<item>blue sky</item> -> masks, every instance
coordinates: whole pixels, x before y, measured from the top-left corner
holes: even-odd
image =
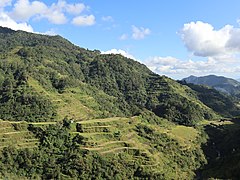
[[[240,1],[234,0],[211,0],[193,1],[187,0],[175,1],[171,0],[167,1],[153,0],[148,1],[144,0],[123,0],[119,1],[101,0],[34,0],[0,0],[0,25],[17,30],[19,29],[31,32],[48,34],[53,35],[58,34],[66,38],[75,44],[84,48],[101,50],[104,53],[120,53],[125,56],[133,58],[145,64],[152,70],[161,75],[166,75],[175,79],[179,79],[191,75],[196,75],[198,76],[211,74],[222,75],[235,78],[240,78],[240,13],[239,9],[240,5]]]

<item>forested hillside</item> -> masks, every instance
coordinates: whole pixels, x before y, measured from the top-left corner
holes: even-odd
[[[60,36],[49,36],[16,31],[0,27],[0,167],[0,178],[7,179],[192,179],[200,177],[217,177],[213,172],[216,156],[204,152],[212,147],[211,141],[216,141],[216,137],[211,134],[215,129],[209,132],[207,128],[212,127],[225,126],[225,122],[217,121],[223,115],[237,116],[238,107],[234,105],[232,110],[224,109],[230,105],[224,101],[229,99],[214,92],[198,86],[188,86],[175,81],[167,77],[158,75],[152,72],[144,65],[138,62],[120,55],[104,54],[97,50],[88,50],[76,46]],[[204,93],[211,93],[210,99],[217,104],[207,101]],[[235,126],[234,135],[239,130],[239,126]],[[215,98],[215,94],[226,99]],[[232,177],[223,175],[218,177]],[[227,124],[233,123],[227,120]],[[207,170],[208,164],[211,169]]]
[[[69,94],[76,94],[76,91],[87,96],[91,97],[95,104],[90,103],[86,100],[80,103],[84,105],[88,111],[98,111],[98,115],[94,113],[94,116],[102,117],[117,116],[132,116],[139,113],[145,108],[152,111],[157,115],[182,124],[193,124],[198,121],[204,119],[210,119],[215,116],[214,112],[199,101],[189,88],[181,85],[166,77],[157,75],[153,73],[144,65],[120,55],[103,55],[98,51],[90,51],[75,46],[66,40],[58,36],[49,36],[39,35],[18,31],[16,32],[5,28],[1,28],[0,39],[1,58],[0,67],[1,100],[3,111],[0,116],[4,119],[14,120],[45,121],[60,115],[59,107],[56,107],[56,100],[53,96]],[[16,107],[14,113],[11,112],[11,105]],[[82,89],[87,89],[87,91],[82,92]],[[37,86],[40,86],[41,92]],[[34,116],[30,114],[34,112]]]
[[[207,86],[205,85],[197,85],[189,83],[187,83],[184,81],[180,81],[180,83],[186,85],[196,92],[197,95],[199,99],[200,100],[206,105],[222,116],[228,118],[226,117],[231,118],[237,116],[239,116],[240,114],[239,98],[222,93],[215,89]]]

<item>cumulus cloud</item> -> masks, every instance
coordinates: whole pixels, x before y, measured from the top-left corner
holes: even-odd
[[[90,26],[95,24],[95,16],[91,15],[88,16],[86,15],[82,16],[78,16],[76,17],[72,20],[72,24],[79,26]]]
[[[48,4],[45,3],[41,0],[14,0],[16,1],[10,0],[0,0],[0,26],[6,27],[10,28],[14,30],[20,30],[37,33],[55,35],[55,33],[51,30],[45,33],[35,32],[29,24],[30,20],[36,20],[47,19],[50,23],[57,24],[64,24],[68,22],[71,22],[76,25],[83,26],[89,26],[95,24],[95,17],[92,15],[84,15],[84,11],[90,10],[88,9],[90,8],[82,3],[69,3],[65,0],[56,0],[56,3]],[[6,7],[11,5],[10,9]],[[71,18],[73,20],[68,20]]]
[[[29,32],[33,32],[33,29],[29,24],[25,23],[18,23],[16,22],[12,19],[5,13],[4,12],[0,12],[0,26],[5,27],[12,28],[10,29],[17,30],[21,30]]]
[[[107,51],[103,51],[100,53],[105,54],[120,54],[128,58],[135,59],[135,57],[127,52],[123,50],[119,49],[112,49]]]
[[[169,77],[180,79],[187,76],[192,75],[190,74],[197,75],[216,74],[221,75],[228,74],[236,74],[238,73],[240,69],[240,65],[235,66],[239,60],[237,58],[233,58],[231,61],[227,61],[217,58],[210,57],[206,60],[195,61],[191,60],[183,61],[185,60],[180,60],[176,58],[170,56],[168,57],[152,57],[145,61],[145,64],[153,71],[159,74],[164,75],[171,76]]]
[[[47,18],[49,22],[53,23],[54,24],[65,24],[67,22],[67,18],[63,12],[57,10],[51,11],[51,10],[49,11],[48,9],[47,13],[41,15],[40,17],[45,18]]]
[[[43,1],[38,1],[38,0],[30,2],[29,0],[18,0],[14,5],[13,9],[9,14],[13,20],[18,21],[23,21],[21,22],[27,21],[31,18],[39,19],[43,19],[43,18],[47,19],[50,23],[57,24],[64,24],[68,22],[68,15],[73,16],[78,16],[78,17],[73,18],[79,19],[79,17],[84,17],[86,18],[85,16],[79,16],[80,15],[83,11],[88,9],[89,8],[82,3],[74,3],[76,4],[67,3],[67,1],[63,0],[58,0],[57,3],[53,3],[49,6],[42,2]],[[91,15],[88,17],[92,18],[93,15]]]
[[[132,28],[132,38],[136,40],[144,39],[145,37],[151,33],[150,29],[149,28],[137,27],[133,25]]]
[[[218,30],[215,30],[213,26],[210,24],[199,21],[195,22],[193,22],[185,24],[181,31],[179,33],[187,49],[191,52],[193,52],[194,55],[204,57],[212,57],[229,55],[233,54],[240,53],[240,28],[235,28],[231,25],[227,25],[222,28]]]
[[[233,51],[231,52],[235,52],[240,53],[240,28],[232,28],[230,32],[229,31],[230,37],[227,42],[226,45],[226,47],[227,49]]]
[[[18,0],[14,5],[13,11],[10,14],[13,19],[19,21],[25,21],[29,20],[29,18],[35,15],[43,13],[48,9],[46,5],[43,3],[39,1],[34,1],[30,3],[29,0]]]
[[[210,24],[199,21],[195,22],[192,22],[185,24],[179,33],[187,49],[191,52],[196,56],[203,57],[202,60],[196,59],[198,60],[181,60],[170,56],[168,57],[151,57],[146,60],[145,63],[149,68],[155,72],[160,74],[169,76],[176,79],[180,79],[184,77],[188,76],[192,74],[197,76],[209,74],[224,75],[228,76],[231,75],[234,77],[239,76],[240,66],[240,28],[237,28],[230,25],[226,25],[220,29],[216,29]],[[191,57],[194,59],[195,57]]]

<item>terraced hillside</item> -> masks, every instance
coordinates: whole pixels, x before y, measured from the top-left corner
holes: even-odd
[[[195,177],[228,177],[228,175],[214,170],[214,163],[220,167],[225,169],[224,165],[218,165],[222,160],[233,164],[236,162],[230,158],[238,156],[238,139],[232,135],[239,134],[239,123],[237,119],[234,121],[229,120],[209,121],[204,121],[198,124],[196,128],[173,124],[164,119],[160,119],[149,112],[144,112],[146,113],[139,116],[129,117],[117,117],[76,121],[70,120],[70,125],[67,129],[73,139],[79,136],[82,140],[78,147],[80,151],[85,151],[89,154],[94,154],[95,158],[101,158],[104,163],[114,162],[119,160],[123,161],[125,166],[129,168],[137,167],[134,177],[148,177],[164,179],[191,179]],[[34,149],[37,153],[40,147],[46,146],[40,143],[47,143],[42,140],[43,136],[36,137],[32,132],[28,130],[30,126],[42,129],[42,133],[51,126],[64,126],[64,123],[56,122],[20,122],[6,121],[0,120],[0,150],[11,147],[21,151],[25,149]],[[0,177],[8,177],[12,179],[18,179],[24,177],[14,175],[10,173]],[[203,151],[203,149],[209,159],[210,164],[206,164],[206,160]],[[234,173],[234,168],[229,169],[235,177],[238,173]],[[53,150],[47,148],[47,153],[53,153]],[[227,147],[223,146],[226,142],[230,145]],[[207,135],[201,130],[206,129]],[[223,136],[219,140],[217,136]],[[200,166],[204,169],[199,171]],[[194,171],[199,172],[197,176]],[[54,139],[50,138],[56,143]],[[225,157],[231,157],[228,159]],[[230,136],[227,135],[229,132]]]
[[[137,115],[136,117],[126,118],[117,117],[113,118],[100,119],[96,119],[84,121],[77,122],[77,132],[71,132],[74,134],[78,134],[86,138],[85,145],[81,148],[92,151],[96,151],[102,154],[113,153],[123,150],[135,149],[145,154],[151,155],[150,150],[151,152],[151,147],[146,143],[142,143],[139,134],[136,130],[137,127],[142,125],[143,126],[145,125]],[[176,126],[172,124],[168,128],[160,127],[154,127],[155,130],[168,136],[178,141],[181,145],[181,146],[187,148],[185,149],[191,148],[192,142],[194,142],[199,134],[198,135],[198,131],[193,128],[189,127],[181,126]]]
[[[184,178],[194,177],[193,171],[199,167],[204,161],[204,157],[201,153],[199,139],[202,133],[191,127],[177,126],[164,120],[149,123],[144,115],[129,117],[118,117],[98,119],[93,119],[77,121],[70,121],[70,127],[69,131],[73,139],[78,135],[84,138],[79,147],[79,150],[90,152],[102,157],[108,162],[111,162],[115,159],[124,158],[124,162],[126,166],[131,167],[137,166],[138,168],[136,176],[142,177],[142,176],[151,174],[152,177],[175,178],[177,173],[179,177]],[[1,139],[0,148],[7,147],[10,145],[15,144],[16,149],[31,148],[42,148],[43,144],[38,143],[46,143],[45,140],[41,140],[42,136],[36,138],[32,132],[28,131],[29,126],[40,128],[42,132],[50,126],[57,126],[61,124],[54,122],[35,122],[31,123],[23,122],[15,122],[1,121],[1,131],[0,135]],[[185,155],[188,154],[187,162]],[[155,115],[155,119],[160,120]],[[198,157],[198,161],[193,160]]]
[[[36,138],[34,134],[27,129],[28,125],[26,122],[18,122],[4,121],[0,120],[0,149],[10,146],[14,146],[17,148],[33,148],[38,146],[39,141],[40,140]]]
[[[201,154],[199,139],[200,139],[201,133],[192,127],[179,126],[166,122],[158,125],[146,123],[143,121],[143,117],[139,116],[127,118],[119,117],[81,121],[76,122],[76,131],[72,129],[71,135],[75,135],[78,134],[84,137],[84,141],[80,148],[99,154],[104,157],[112,159],[115,156],[123,155],[128,157],[126,163],[133,164],[137,163],[143,172],[147,174],[151,173],[157,177],[167,172],[165,171],[173,171],[167,173],[169,177],[175,178],[175,173],[179,174],[182,178],[194,177],[194,173],[190,173],[188,165],[182,163],[185,157],[181,156],[176,157],[173,160],[171,156],[178,154],[188,154],[190,160],[192,158],[199,158],[199,162],[204,162],[204,158]],[[193,164],[192,168],[195,168],[200,165],[195,162],[189,162]],[[179,151],[179,153],[174,153],[174,151]],[[186,167],[186,169],[181,167]],[[195,152],[195,154],[191,153]]]
[[[9,29],[0,27],[0,118],[7,121],[0,121],[0,179],[113,179],[174,179],[192,179],[196,176],[195,171],[207,162],[201,145],[207,141],[201,122],[206,119],[211,120],[219,117],[210,107],[199,100],[198,94],[190,88],[167,77],[158,75],[152,72],[144,65],[138,62],[120,55],[104,54],[97,50],[88,50],[76,46],[60,36],[47,36],[19,31],[13,31]]]
[[[67,90],[62,93],[59,93],[47,90],[40,85],[38,81],[32,78],[28,79],[29,86],[31,86],[33,90],[34,91],[49,99],[56,109],[57,115],[56,119],[57,121],[61,120],[66,116],[72,119],[79,120],[92,118],[96,117],[101,116],[102,112],[98,110],[99,106],[98,102],[90,95],[86,92],[88,90],[85,90],[87,85],[83,84],[77,89],[78,88],[72,88]]]
[[[133,150],[135,149],[140,150],[139,147],[136,132],[132,129],[139,123],[139,119],[136,117],[128,118],[114,117],[116,118],[96,119],[90,120],[77,122],[77,132],[73,132],[85,137],[87,139],[85,143],[87,143],[82,148],[87,150],[99,152],[101,154],[115,153],[118,152],[128,150]]]

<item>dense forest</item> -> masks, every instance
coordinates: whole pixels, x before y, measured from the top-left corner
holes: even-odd
[[[235,164],[235,162],[227,159],[230,149],[221,157],[212,154],[224,150],[222,145],[212,133],[228,125],[237,131],[231,134],[226,131],[219,131],[219,137],[237,134],[240,129],[237,122],[225,118],[233,118],[239,115],[238,99],[222,94],[215,90],[206,87],[178,82],[167,77],[158,75],[152,72],[144,65],[138,62],[120,55],[104,54],[97,50],[88,50],[76,46],[60,36],[51,36],[15,31],[5,28],[0,28],[0,133],[0,177],[10,179],[191,179],[204,177],[223,178],[237,177],[232,168],[228,173],[219,175],[215,170],[216,158]],[[229,142],[231,147],[234,151],[234,155],[230,158],[237,157],[239,149],[233,145],[237,140]],[[218,149],[212,146],[213,142],[220,145]],[[224,117],[224,121],[219,120]]]
[[[61,93],[70,88],[74,88],[78,89],[83,83],[88,85],[97,90],[101,90],[106,96],[112,99],[113,107],[109,107],[108,100],[104,101],[105,105],[103,106],[102,98],[89,90],[91,94],[105,109],[110,114],[115,115],[132,116],[139,113],[145,108],[152,111],[157,115],[182,124],[191,124],[203,119],[210,119],[215,116],[214,112],[198,100],[190,89],[166,77],[157,75],[152,72],[144,65],[119,55],[103,55],[98,51],[91,51],[76,47],[64,39],[58,36],[48,36],[25,33],[26,32],[15,32],[8,29],[2,29],[0,45],[1,52],[0,73],[2,88],[5,83],[9,83],[9,88],[1,91],[7,91],[1,95],[4,106],[10,104],[17,107],[17,113],[28,111],[21,109],[25,106],[18,106],[17,103],[24,103],[30,106],[37,105],[39,112],[35,112],[35,116],[45,116],[39,118],[48,119],[54,116],[56,113],[50,113],[42,114],[40,111],[53,108],[47,99],[33,98],[38,95],[37,93],[28,98],[32,100],[37,99],[41,102],[32,102],[28,101],[23,102],[18,102],[20,99],[24,101],[24,97],[13,97],[13,101],[6,97],[8,92],[11,95],[10,91],[32,91],[28,79],[31,78],[37,81],[45,90],[57,93]],[[0,118],[7,119],[17,119],[14,117],[6,117],[3,113]],[[24,121],[28,115],[24,116],[17,114],[14,116],[21,116]],[[33,121],[39,119],[29,117]],[[4,107],[6,113],[7,115],[7,107]],[[23,95],[24,92],[19,94]]]
[[[183,82],[185,81],[180,81],[180,83],[186,85],[196,92],[197,95],[199,99],[200,100],[206,105],[222,116],[225,117],[232,117],[239,116],[240,114],[240,108],[238,104],[239,100],[239,97],[237,96],[231,96],[225,93],[223,93],[217,90],[207,86],[203,85],[197,85],[189,83]]]

